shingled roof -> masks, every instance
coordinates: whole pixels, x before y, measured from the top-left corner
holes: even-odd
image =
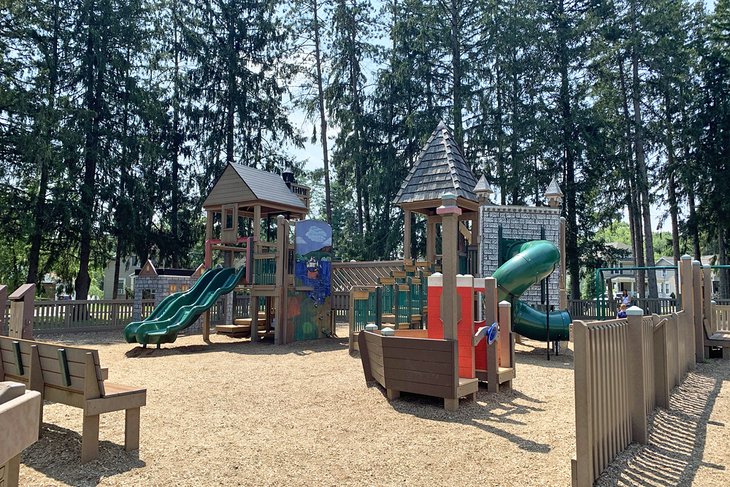
[[[203,204],[204,207],[221,204],[239,203],[256,200],[283,205],[289,208],[307,210],[306,205],[287,186],[281,177],[277,174],[234,163],[229,163],[221,175],[216,181]]]
[[[270,201],[284,204],[305,209],[307,208],[298,197],[292,193],[279,175],[239,164],[231,164],[241,178],[248,186],[258,199]]]
[[[406,203],[440,199],[445,192],[451,192],[467,200],[476,202],[478,200],[473,190],[477,183],[476,179],[461,153],[450,130],[442,121],[441,121],[425,145],[398,192],[394,201],[398,205]]]

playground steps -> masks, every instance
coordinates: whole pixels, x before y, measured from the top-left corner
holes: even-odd
[[[237,325],[217,325],[215,328],[217,334],[225,335],[234,338],[241,338],[250,337],[251,331],[251,325]]]
[[[498,383],[501,384],[508,382],[512,380],[516,377],[515,369],[511,367],[508,368],[504,367],[498,367]],[[476,375],[479,380],[486,382],[488,381],[487,370],[476,370]]]
[[[459,378],[459,382],[457,390],[457,397],[463,397],[467,396],[471,394],[475,394],[478,390],[478,386],[479,382],[477,378]]]

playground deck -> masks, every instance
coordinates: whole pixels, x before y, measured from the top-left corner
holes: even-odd
[[[481,387],[474,402],[463,402],[456,413],[445,412],[439,399],[402,394],[401,399],[388,403],[381,388],[365,388],[360,360],[348,356],[347,339],[300,342],[287,345],[251,344],[213,335],[214,346],[201,345],[199,336],[180,337],[176,343],[161,350],[135,348],[119,341],[118,335],[87,335],[86,339],[70,335],[52,338],[99,349],[101,362],[110,368],[110,380],[147,387],[149,401],[142,416],[140,453],[123,451],[124,412],[102,415],[99,459],[79,465],[81,418],[76,409],[58,404],[46,405],[41,439],[23,453],[20,474],[21,484],[36,485],[428,485],[562,486],[570,484],[570,461],[575,449],[572,353],[546,362],[542,345],[532,341],[515,347],[519,371],[511,390],[494,396]],[[730,454],[724,445],[730,425],[730,360],[700,364],[688,383],[705,391],[704,397],[695,388],[676,398],[674,407],[692,407],[678,418],[695,418],[669,440],[675,453],[667,472],[651,471],[652,485],[690,485],[674,481],[687,479],[703,486],[728,485],[730,477]],[[631,449],[628,453],[644,454],[622,471],[620,464],[605,481],[634,478],[637,463],[660,464],[650,447]],[[655,453],[667,456],[667,450],[658,445]],[[339,334],[346,337],[346,329],[340,327]]]

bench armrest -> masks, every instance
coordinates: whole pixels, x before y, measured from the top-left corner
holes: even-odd
[[[4,464],[32,444],[38,439],[41,401],[40,393],[36,391],[26,391],[23,395],[0,405],[0,430],[3,434],[3,439],[0,443],[0,465]]]

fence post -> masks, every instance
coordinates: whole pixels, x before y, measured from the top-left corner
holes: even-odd
[[[701,263],[695,259],[692,263],[692,292],[691,297],[694,303],[694,314],[693,318],[694,330],[695,358],[696,362],[702,362],[705,357],[704,340],[702,298]]]
[[[504,300],[498,303],[499,327],[499,348],[500,362],[503,367],[509,367],[515,369],[514,356],[514,350],[513,337],[511,327],[511,302]],[[512,379],[506,383],[506,388],[512,389]]]
[[[654,351],[654,362],[653,366],[655,381],[655,400],[658,407],[668,408],[671,388],[669,378],[669,365],[667,345],[669,320],[666,320],[659,328],[655,328],[653,333]],[[653,314],[652,320],[655,327],[660,321],[659,315]]]
[[[12,337],[32,340],[33,319],[34,315],[34,299],[35,289],[34,284],[24,284],[9,296],[11,303],[11,313],[8,332],[8,335]]]
[[[684,323],[692,327],[694,323],[695,305],[692,288],[693,287],[692,264],[692,258],[688,255],[682,255],[679,266],[680,275],[681,297],[681,307],[685,314]],[[695,350],[695,345],[694,341],[695,337],[694,331],[687,333],[687,330],[682,329],[680,335],[684,338],[688,338],[692,341],[690,349]],[[693,370],[694,359],[688,364]],[[687,347],[688,343],[682,343],[681,346]],[[686,370],[683,363],[683,371],[687,371]]]
[[[590,347],[588,328],[583,321],[574,321],[573,325],[574,341],[574,373],[576,441],[576,457],[572,462],[572,487],[579,487],[592,485],[594,480],[592,452],[593,444],[593,429],[591,382],[592,375],[591,362],[588,358]]]
[[[641,444],[646,444],[648,439],[647,430],[647,419],[646,402],[647,392],[644,377],[644,370],[646,366],[644,352],[644,343],[643,310],[635,305],[627,309],[628,327],[628,355],[629,405],[633,440]]]
[[[706,329],[710,335],[717,331],[717,329],[712,309],[712,268],[707,267],[702,270],[702,283],[703,281],[702,289],[703,327],[706,319],[708,325]]]

